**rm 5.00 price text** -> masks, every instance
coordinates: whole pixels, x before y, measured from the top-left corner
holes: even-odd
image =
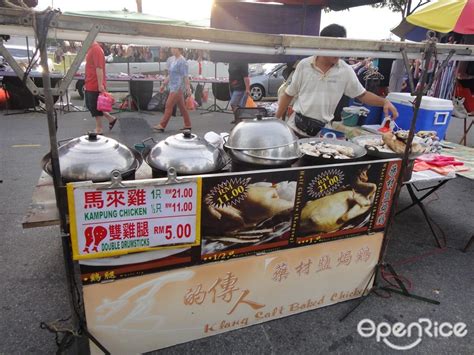
[[[177,239],[190,238],[192,234],[192,229],[190,224],[177,224],[179,225],[175,226],[174,231],[172,225],[168,225],[164,226],[164,225],[154,227],[154,234],[160,235],[164,235],[167,241],[168,240]]]

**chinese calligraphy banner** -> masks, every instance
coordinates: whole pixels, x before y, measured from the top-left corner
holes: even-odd
[[[161,247],[171,246],[178,247],[200,245],[200,223],[201,179],[199,178],[194,181],[175,184],[152,185],[135,182],[134,186],[115,189],[98,189],[95,185],[79,184],[68,184],[68,198],[71,221],[71,233],[73,249],[73,256],[75,260],[96,258],[126,254]]]
[[[83,286],[84,300],[88,329],[112,354],[129,353],[142,353],[268,321],[360,297],[372,286],[372,278],[380,253],[383,237],[382,233],[368,235],[305,246],[300,248],[282,250],[267,254],[229,260],[225,262],[201,265],[119,280],[115,282],[87,285]],[[92,353],[100,354],[100,350],[90,343]]]

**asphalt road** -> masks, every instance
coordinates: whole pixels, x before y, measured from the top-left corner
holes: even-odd
[[[167,354],[193,353],[198,354],[306,354],[399,353],[373,338],[365,339],[357,334],[357,324],[361,319],[370,318],[377,324],[381,322],[403,322],[407,324],[420,318],[429,318],[434,322],[466,322],[469,333],[463,338],[425,338],[412,352],[423,354],[474,354],[474,302],[472,296],[474,292],[474,246],[467,254],[460,251],[474,231],[473,204],[474,182],[459,177],[449,183],[426,201],[428,210],[435,221],[443,229],[448,241],[448,247],[442,250],[436,249],[433,239],[419,209],[413,208],[397,217],[386,259],[395,265],[397,272],[409,279],[414,293],[441,301],[439,306],[395,295],[389,298],[371,296],[343,322],[337,320],[352,307],[356,301],[347,302],[169,348],[160,352]],[[49,149],[49,139],[45,114],[33,113],[6,116],[3,111],[0,115],[0,185],[0,284],[2,288],[0,295],[0,354],[52,354],[56,349],[54,335],[40,328],[40,322],[50,322],[70,315],[58,226],[24,230],[21,223],[31,199],[31,195],[40,173],[40,159]],[[157,123],[161,114],[142,114],[134,112],[119,113],[120,121],[109,135],[131,146],[150,136],[160,139],[182,127],[181,117],[173,119],[166,134],[154,134],[150,127]],[[59,138],[76,137],[94,128],[94,123],[88,112],[59,114]],[[199,134],[212,130],[219,132],[231,130],[231,115],[221,114],[200,115],[199,111],[192,115],[194,131]],[[454,122],[448,137],[458,138],[460,130],[459,122]],[[409,203],[408,194],[403,190],[400,202],[401,207]]]

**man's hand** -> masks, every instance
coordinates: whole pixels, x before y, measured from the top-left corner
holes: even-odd
[[[394,119],[395,120],[399,115],[397,110],[393,104],[387,99],[386,98],[383,106],[383,110],[385,117],[391,116],[389,114],[390,112],[392,119]]]
[[[366,90],[363,94],[357,97],[361,102],[368,105],[373,106],[383,107],[383,111],[385,115],[385,117],[389,116],[390,112],[392,119],[396,119],[399,115],[397,110],[391,102],[387,99],[378,96]]]
[[[99,92],[104,93],[102,92],[106,92],[106,90],[103,84],[99,84],[98,88]]]

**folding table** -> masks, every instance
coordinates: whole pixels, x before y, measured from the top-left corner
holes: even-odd
[[[445,176],[434,172],[428,169],[427,171],[413,172],[411,179],[404,183],[412,200],[411,204],[403,208],[396,213],[397,216],[414,206],[418,206],[421,210],[435,240],[439,248],[446,246],[446,241],[444,233],[438,234],[435,230],[434,225],[423,202],[428,197],[435,192],[449,181],[457,177],[455,174]],[[417,184],[431,184],[427,187],[418,187]],[[425,192],[422,196],[418,196],[415,192]],[[440,243],[442,239],[443,243]]]

